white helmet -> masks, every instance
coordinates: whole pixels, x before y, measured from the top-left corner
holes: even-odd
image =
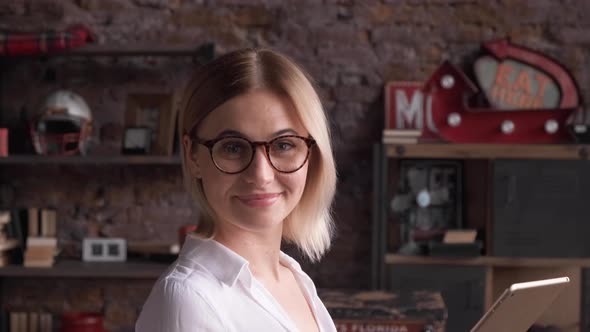
[[[82,97],[69,90],[57,90],[46,97],[38,110],[38,115],[33,118],[31,122],[31,135],[34,147],[37,153],[43,155],[73,155],[78,153],[85,154],[87,151],[88,143],[92,130],[92,114],[90,109]]]

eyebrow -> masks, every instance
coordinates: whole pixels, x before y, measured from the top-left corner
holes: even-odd
[[[247,135],[244,134],[238,131],[229,129],[225,129],[227,130],[224,130],[215,137],[217,138],[221,137],[234,136],[238,136],[248,138]],[[271,135],[275,137],[288,134],[299,135],[299,133],[293,129],[289,128],[285,129],[283,129],[276,132]]]

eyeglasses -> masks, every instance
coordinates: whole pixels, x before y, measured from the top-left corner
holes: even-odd
[[[197,138],[197,142],[205,146],[209,149],[212,160],[216,167],[222,172],[229,174],[236,174],[242,172],[248,168],[253,160],[257,146],[264,146],[267,158],[274,169],[282,173],[292,173],[297,171],[302,168],[309,158],[310,148],[315,144],[315,140],[308,138],[295,135],[283,135],[266,142],[262,141],[253,142],[245,138],[238,136],[228,136],[204,141]]]

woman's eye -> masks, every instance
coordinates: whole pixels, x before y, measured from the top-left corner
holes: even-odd
[[[293,144],[289,142],[284,141],[282,142],[276,142],[274,145],[276,150],[282,151],[286,151],[291,149],[295,146]]]
[[[235,144],[229,143],[223,146],[223,151],[226,153],[240,153],[242,148],[239,144]]]

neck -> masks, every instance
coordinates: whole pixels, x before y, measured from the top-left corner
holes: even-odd
[[[219,227],[214,239],[235,252],[244,258],[249,262],[249,267],[253,275],[260,280],[279,280],[280,263],[279,263],[282,232],[282,224],[272,230],[261,232],[254,232],[231,225],[224,227]]]

